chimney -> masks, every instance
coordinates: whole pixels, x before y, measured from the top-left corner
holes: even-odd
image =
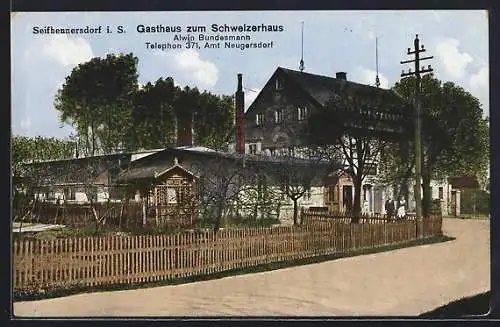
[[[347,80],[347,73],[345,72],[337,72],[336,75],[336,79],[343,80]]]
[[[237,74],[238,84],[236,93],[235,98],[236,109],[235,115],[236,135],[236,152],[244,154],[245,152],[244,128],[244,93],[242,87],[242,74]]]
[[[193,113],[188,111],[182,113],[178,113],[176,117],[176,121],[177,133],[176,137],[177,141],[177,146],[181,147],[182,146],[193,146]]]

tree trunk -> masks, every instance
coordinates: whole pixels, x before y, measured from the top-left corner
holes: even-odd
[[[222,217],[223,211],[223,206],[224,205],[220,204],[217,206],[217,210],[214,225],[214,231],[216,232],[220,229]]]
[[[354,178],[353,177],[354,185],[354,197],[352,213],[353,217],[351,221],[353,223],[359,223],[359,219],[361,211],[361,204],[362,184],[362,180],[358,176]]]
[[[298,199],[292,199],[293,201],[294,209],[294,213],[293,217],[294,225],[298,225]]]
[[[423,182],[422,189],[422,216],[426,218],[429,217],[430,206],[431,200],[431,193],[430,180],[431,182],[430,173],[426,172],[422,174],[422,184]]]

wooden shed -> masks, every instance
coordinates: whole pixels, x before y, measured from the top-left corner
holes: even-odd
[[[135,200],[143,202],[143,213],[144,219],[154,218],[157,226],[182,227],[187,227],[192,226],[195,222],[196,203],[195,198],[195,191],[196,176],[191,172],[183,167],[175,160],[171,167],[162,170],[154,166],[132,168],[123,173],[119,177],[119,182],[128,184],[128,188],[137,194]]]

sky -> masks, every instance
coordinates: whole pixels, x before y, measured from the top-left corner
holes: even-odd
[[[374,85],[376,70],[376,38],[378,43],[380,87],[391,88],[400,78],[402,69],[412,68],[411,64],[401,65],[399,61],[413,59],[406,54],[417,33],[426,50],[423,56],[435,56],[422,64],[431,64],[438,80],[455,82],[480,100],[485,116],[489,116],[488,20],[486,11],[474,10],[420,10],[416,11],[283,11],[237,12],[62,12],[14,13],[11,17],[11,31],[12,133],[16,135],[67,138],[73,130],[71,126],[61,124],[53,105],[55,96],[72,70],[79,64],[96,57],[104,57],[108,54],[132,53],[139,58],[138,72],[140,85],[171,76],[180,87],[188,86],[222,95],[230,95],[235,93],[238,73],[242,73],[246,108],[250,105],[278,66],[298,70],[301,53],[301,27],[304,22],[303,51],[305,72],[335,77],[337,71],[347,72],[347,80]],[[205,42],[198,40],[198,33],[186,33],[187,26],[207,26],[204,35],[250,35],[251,40],[242,43],[274,42],[272,48],[224,48],[224,41],[219,49],[203,48]],[[212,24],[225,25],[283,25],[283,32],[215,33],[211,31]],[[34,27],[75,28],[96,27],[102,25],[102,34],[33,34]],[[181,26],[182,33],[138,33],[137,25],[158,26]],[[173,37],[177,35],[194,35],[201,49],[186,49],[186,42],[174,42]],[[145,43],[182,43],[182,49],[148,49]],[[125,33],[117,34],[117,26],[123,26]],[[104,33],[108,25],[113,33]]]

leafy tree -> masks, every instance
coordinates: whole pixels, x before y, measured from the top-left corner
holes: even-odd
[[[446,177],[468,175],[484,179],[487,172],[489,160],[489,133],[488,120],[483,118],[481,106],[478,100],[461,87],[451,82],[442,83],[431,75],[427,75],[422,78],[421,84],[422,122],[422,140],[423,156],[422,165],[423,211],[424,216],[428,216],[430,205],[430,179],[441,179]],[[413,100],[415,77],[408,77],[395,84],[394,89],[400,94],[411,101]],[[396,170],[402,165],[411,166],[410,162],[414,161],[413,151],[409,151],[403,155],[392,152],[391,157],[399,157],[394,163],[387,162],[386,168],[390,170]],[[411,140],[407,146],[412,149]]]
[[[204,91],[200,96],[198,111],[195,114],[194,128],[196,133],[197,141],[199,145],[220,150],[226,150],[228,132],[232,130],[234,113],[233,97],[229,96],[218,96]]]
[[[102,151],[108,153],[120,147],[126,130],[125,126],[129,127],[133,125],[130,118],[132,110],[132,102],[133,96],[137,90],[138,83],[137,79],[138,75],[137,70],[138,59],[133,54],[117,55],[110,54],[105,58],[96,57],[85,63],[80,64],[74,68],[57,94],[55,101],[55,108],[59,111],[61,123],[69,123],[75,127],[78,134],[86,145],[84,148],[90,152],[86,155],[94,155]]]
[[[408,119],[404,112],[406,106],[403,100],[395,93],[382,91],[375,88],[346,84],[325,104],[325,109],[311,115],[308,123],[307,132],[310,144],[322,147],[331,160],[338,160],[339,156],[344,160],[347,172],[352,178],[354,185],[354,198],[352,212],[354,223],[358,222],[361,211],[362,182],[369,175],[373,175],[377,167],[382,149],[395,140],[402,137],[408,128]]]
[[[175,86],[172,77],[165,78],[167,79],[160,78],[154,84],[148,83],[141,89],[137,90],[134,96],[134,105],[132,111],[132,119],[133,125],[128,130],[125,143],[128,150],[160,148],[166,145],[174,143],[175,137],[175,117],[174,106],[180,94],[181,90]]]
[[[38,171],[28,163],[48,160],[67,159],[73,156],[75,145],[73,141],[39,136],[35,137],[17,136],[13,136],[11,141],[12,165],[12,206],[14,213],[13,220],[20,219],[22,222],[30,213],[33,217],[34,210],[38,201],[38,195],[41,188],[46,182],[47,171]]]
[[[143,88],[138,88],[137,73],[138,59],[133,54],[121,55],[110,54],[105,58],[96,57],[74,68],[55,98],[55,107],[59,111],[61,123],[70,123],[77,131],[79,151],[82,155],[92,155],[111,152],[118,149],[132,150],[164,147],[174,143],[177,129],[188,129],[187,120],[194,120],[194,130],[197,144],[222,150],[226,144],[228,130],[232,128],[234,107],[232,97],[215,95],[207,92],[200,93],[197,88],[186,87],[182,89],[174,85],[174,80],[170,77],[158,79],[155,83],[148,82]]]

